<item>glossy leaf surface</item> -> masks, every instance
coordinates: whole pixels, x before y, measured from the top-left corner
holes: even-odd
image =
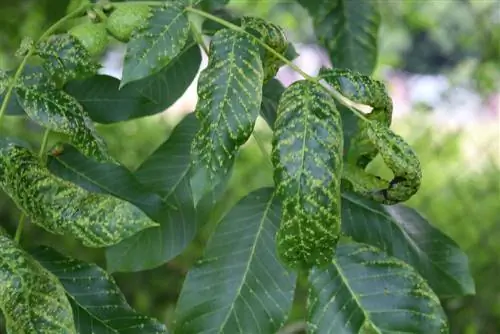
[[[382,251],[364,244],[351,243],[339,246],[334,260],[331,265],[324,269],[314,269],[309,277],[310,283],[310,292],[308,304],[310,333],[448,333],[447,320],[438,298],[425,281],[414,269],[404,262],[388,256]]]
[[[296,278],[294,273],[286,270],[277,258],[274,240],[279,225],[280,209],[279,203],[273,198],[272,189],[263,188],[249,194],[236,205],[219,223],[207,246],[203,257],[189,272],[181,293],[176,312],[176,333],[195,333],[206,332],[229,333],[275,333],[284,322],[292,304]]]

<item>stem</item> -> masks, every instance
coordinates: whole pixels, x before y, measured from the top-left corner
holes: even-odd
[[[357,116],[365,121],[369,121],[362,112],[356,109],[358,104],[344,96],[342,94],[332,87],[329,88],[324,86],[318,79],[309,75],[292,62],[261,40],[257,38],[242,28],[230,22],[198,9],[191,7],[187,7],[186,10],[199,15],[222,25],[233,30],[247,35],[253,38],[264,48],[278,58],[295,71],[301,75],[307,80],[322,85],[327,92],[347,107]]]
[[[2,120],[7,108],[9,102],[12,95],[13,89],[22,74],[23,70],[27,63],[28,59],[32,56],[36,49],[36,44],[45,39],[54,33],[57,29],[63,25],[68,21],[73,18],[77,16],[91,6],[93,4],[84,4],[74,11],[65,16],[59,20],[46,30],[41,36],[36,43],[32,46],[24,57],[17,69],[11,82],[10,82],[2,104],[0,108],[0,124]]]
[[[42,164],[44,164],[46,159],[45,154],[46,149],[47,147],[48,141],[51,131],[47,129],[46,129],[44,133],[40,149],[38,155],[42,162]],[[19,244],[23,229],[25,224],[26,216],[24,212],[21,212],[21,215],[19,219],[17,228],[15,234],[15,239],[14,237],[15,242]]]
[[[204,42],[203,37],[200,31],[192,24],[190,24],[191,31],[193,36],[196,41],[201,47],[207,56],[209,55],[209,49],[207,46]]]
[[[251,133],[254,138],[267,164],[274,170],[274,166],[272,164],[272,160],[268,152],[266,151],[265,146],[262,140],[256,135],[256,131],[255,130]]]

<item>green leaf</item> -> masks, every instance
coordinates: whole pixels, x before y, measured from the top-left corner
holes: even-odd
[[[144,333],[168,333],[167,328],[155,319],[141,315],[131,308],[114,280],[110,275],[96,265],[66,257],[47,247],[39,247],[30,253],[48,270],[58,277],[68,296],[72,307],[78,333],[106,334],[111,333],[129,334]]]
[[[262,98],[262,90],[264,73],[259,53],[259,48],[255,41],[242,33],[224,29],[216,33],[212,40],[207,68],[201,72],[198,85],[198,94],[200,98],[195,112],[202,125],[194,140],[192,147],[192,158],[196,163],[191,182],[195,204],[206,194],[210,192],[219,185],[229,172],[233,164],[235,156],[240,146],[244,144],[252,133],[259,111]]]
[[[0,142],[0,186],[13,200],[22,211],[37,225],[54,234],[71,236],[82,242],[87,247],[105,247],[116,243],[144,229],[156,226],[141,210],[129,203],[108,195],[91,193],[50,173],[46,167],[41,165],[40,161],[31,151],[4,138]]]
[[[282,223],[277,239],[279,253],[284,262],[294,268],[302,267],[309,268],[316,265],[321,266],[330,262],[340,233],[340,181],[342,169],[342,152],[343,142],[341,121],[333,99],[321,85],[305,81],[297,81],[286,89],[282,95],[278,107],[278,116],[274,126],[272,161],[275,168],[274,173],[276,192],[283,200],[283,210]]]
[[[42,65],[51,78],[59,82],[64,83],[69,80],[91,76],[97,73],[100,67],[94,60],[77,38],[69,34],[59,34],[51,36],[46,40],[39,43],[36,47],[35,54],[41,57],[44,61]]]
[[[201,8],[201,9],[207,12],[211,12],[216,10],[220,10],[226,6],[229,2],[229,0],[191,0],[189,1],[196,2]]]
[[[181,253],[193,239],[197,230],[197,219],[189,182],[189,173],[191,164],[190,147],[193,138],[200,125],[194,115],[190,114],[176,127],[171,135],[138,169],[135,174],[141,183],[149,189],[160,194],[164,202],[174,204],[177,209],[167,207],[162,211],[159,221],[160,227],[144,231],[106,250],[107,267],[109,271],[138,271],[154,268],[166,262]]]
[[[65,88],[66,92],[75,97],[82,105],[95,122],[107,124],[148,116],[162,112],[177,101],[181,97],[197,75],[201,62],[201,53],[199,47],[192,41],[185,49],[166,66],[157,73],[140,80],[131,83],[119,90],[120,80],[106,75],[99,75],[83,80],[69,82]]]
[[[55,276],[46,270],[28,254],[23,250],[0,228],[0,307],[5,318],[7,333],[17,334],[22,333],[63,333],[67,334],[76,333],[71,307],[63,288]]]
[[[322,45],[328,50],[332,64],[336,68],[347,68],[358,71],[364,74],[371,74],[377,62],[377,43],[378,31],[380,23],[380,15],[377,1],[326,0],[319,0],[315,1],[305,0],[297,0],[301,5],[307,9],[312,19],[317,38]]]
[[[279,100],[281,96],[285,89],[281,82],[274,78],[269,81],[263,86],[263,93],[260,113],[267,123],[271,129],[274,129],[274,124],[276,120],[277,116],[277,109]]]
[[[339,246],[334,260],[330,266],[324,269],[313,269],[309,279],[310,283],[310,292],[308,304],[308,320],[311,333],[449,333],[446,316],[437,297],[422,277],[409,265],[399,260],[388,256],[378,249],[362,244],[351,243]]]
[[[356,241],[375,246],[390,255],[400,259],[412,266],[427,280],[432,288],[439,297],[470,295],[475,293],[474,283],[469,268],[467,257],[455,242],[430,224],[419,214],[414,210],[402,205],[385,206],[365,199],[357,195],[349,193],[343,193],[342,206],[342,231]]]
[[[203,257],[189,272],[180,295],[175,317],[177,333],[197,333],[206,332],[229,333],[275,333],[284,322],[292,304],[296,279],[296,275],[282,266],[277,257],[274,242],[275,235],[279,225],[280,209],[279,202],[273,197],[271,188],[263,188],[253,192],[240,201],[223,219],[210,239]]]
[[[154,7],[151,11],[151,16],[146,24],[135,32],[128,43],[124,61],[123,76],[120,86],[120,88],[131,82],[139,80],[156,73],[166,66],[184,49],[190,33],[190,24],[182,4],[176,1],[170,1],[161,6]]]
[[[4,97],[8,88],[9,82],[10,84],[11,76],[13,75],[13,71],[7,71],[5,72],[0,70],[0,105],[3,105]],[[7,115],[12,116],[16,116],[25,115],[24,111],[17,101],[14,93],[9,100],[5,113]]]
[[[73,145],[75,146],[85,154],[99,160],[110,160],[105,142],[97,132],[91,120],[77,100],[61,90],[57,89],[53,84],[46,80],[42,73],[34,69],[31,73],[23,75],[21,82],[16,84],[16,92],[18,101],[25,111],[28,116],[35,122],[46,128],[58,133],[68,135]]]
[[[226,28],[225,26],[219,23],[212,20],[207,19],[202,22],[202,31],[204,35],[212,36],[218,31]],[[212,15],[236,25],[241,27],[241,17],[237,17],[230,11],[226,9],[220,9],[222,10],[217,10],[212,13]]]

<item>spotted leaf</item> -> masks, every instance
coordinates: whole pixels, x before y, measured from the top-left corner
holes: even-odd
[[[78,333],[106,334],[110,333],[129,334],[143,333],[154,334],[166,334],[167,330],[165,326],[155,319],[141,315],[131,308],[113,278],[105,271],[96,265],[87,263],[63,256],[54,250],[47,247],[40,247],[31,251],[32,256],[39,261],[41,265],[58,277],[66,292],[75,316],[75,323]]]
[[[200,98],[195,112],[197,117],[200,121],[201,127],[195,137],[192,147],[192,156],[196,164],[193,171],[191,181],[195,203],[205,194],[214,189],[229,172],[239,147],[245,143],[251,134],[260,110],[264,72],[259,52],[259,48],[255,41],[242,33],[224,29],[219,31],[214,35],[210,50],[208,67],[200,74],[198,86],[198,94]]]
[[[103,194],[91,193],[71,183],[54,176],[45,167],[41,165],[39,160],[30,150],[7,139],[1,139],[0,144],[0,186],[13,200],[22,211],[37,225],[54,234],[71,236],[82,242],[87,247],[103,247],[112,245],[145,229],[158,225],[135,206],[118,198]]]
[[[190,31],[190,24],[185,12],[183,5],[177,1],[170,1],[161,6],[157,6],[151,9],[150,18],[138,30],[134,32],[130,40],[127,45],[123,69],[123,75],[120,87],[124,86],[128,83],[139,80],[156,73],[169,64],[184,48],[188,39]]]
[[[449,333],[446,317],[438,298],[423,278],[409,265],[404,262],[389,256],[378,249],[364,244],[350,243],[338,247],[335,257],[328,267],[322,269],[314,268],[309,278],[310,286],[308,305],[308,315],[309,333],[440,333]]]
[[[76,334],[71,307],[64,290],[58,279],[23,250],[0,228],[0,308],[5,318],[6,329],[8,333],[16,334],[21,333],[53,333]]]
[[[342,169],[342,153],[343,141],[341,120],[332,97],[319,84],[303,81],[298,81],[287,88],[282,95],[278,107],[277,117],[274,127],[272,161],[275,168],[274,177],[277,194],[283,199],[283,210],[280,229],[277,239],[279,253],[284,261],[292,267],[308,267],[325,265],[331,261],[340,231],[340,180]]]

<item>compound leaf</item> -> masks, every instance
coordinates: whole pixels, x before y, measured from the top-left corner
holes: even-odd
[[[156,320],[139,314],[131,308],[111,276],[96,265],[65,257],[49,247],[40,247],[31,251],[32,255],[49,271],[58,277],[67,294],[72,307],[78,333],[108,334],[113,333],[122,334],[149,333],[167,333],[167,327]]]
[[[108,195],[91,193],[50,173],[46,167],[41,165],[40,161],[30,150],[7,139],[1,139],[0,144],[0,186],[13,200],[22,211],[37,225],[54,234],[71,236],[82,242],[87,247],[103,247],[112,245],[144,229],[159,225],[149,218],[140,209],[129,203]]]
[[[439,300],[423,278],[410,266],[402,261],[396,259],[373,247],[364,244],[350,243],[338,247],[335,258],[327,268],[313,270],[310,276],[310,291],[308,304],[310,333],[449,333],[446,317]]]
[[[131,82],[136,81],[156,73],[169,64],[184,48],[188,39],[190,31],[190,24],[186,14],[182,3],[175,1],[171,1],[151,9],[151,15],[147,22],[133,34],[127,45],[127,50],[125,55],[123,72],[120,88]]]
[[[71,307],[64,290],[57,278],[45,269],[10,238],[4,230],[0,228],[0,307],[5,318],[7,333],[53,333],[76,334]]]
[[[217,32],[212,40],[207,68],[201,72],[198,85],[198,94],[200,98],[195,113],[201,124],[192,146],[192,158],[196,163],[193,171],[191,184],[196,205],[205,194],[216,188],[230,171],[239,147],[245,143],[252,133],[260,108],[264,73],[259,48],[255,41],[242,33],[224,29]]]
[[[337,68],[347,68],[358,71],[367,75],[372,73],[377,61],[377,43],[378,31],[380,23],[380,15],[377,1],[326,0],[319,0],[315,1],[305,0],[297,0],[307,10],[312,18],[317,38],[322,45],[328,50],[332,64]]]
[[[206,248],[203,258],[189,271],[181,293],[176,312],[176,333],[187,333],[213,332],[222,333],[274,333],[281,327],[291,307],[295,287],[296,275],[284,268],[278,259],[274,244],[275,235],[279,225],[280,209],[279,203],[273,195],[271,188],[263,188],[249,194],[236,205],[219,223]]]
[[[303,81],[297,81],[286,89],[280,99],[278,107],[278,116],[274,125],[272,160],[277,194],[283,201],[283,209],[282,224],[277,236],[278,251],[282,259],[293,268],[319,266],[329,264],[340,233],[340,181],[342,169],[342,152],[343,142],[341,121],[333,99],[320,84]]]
[[[197,75],[201,62],[201,53],[199,47],[194,43],[190,43],[167,65],[157,73],[140,80],[132,82],[119,90],[120,81],[113,77],[105,75],[98,75],[87,79],[71,81],[65,87],[65,91],[77,99],[95,122],[106,124],[124,121],[156,114],[165,110],[181,97]]]
[[[365,199],[355,194],[349,193],[342,193],[342,231],[356,241],[372,245],[384,251],[389,255],[400,259],[412,266],[427,280],[435,293],[441,297],[469,295],[475,293],[474,283],[469,268],[467,257],[455,242],[433,226],[413,209],[400,205],[385,206]]]

